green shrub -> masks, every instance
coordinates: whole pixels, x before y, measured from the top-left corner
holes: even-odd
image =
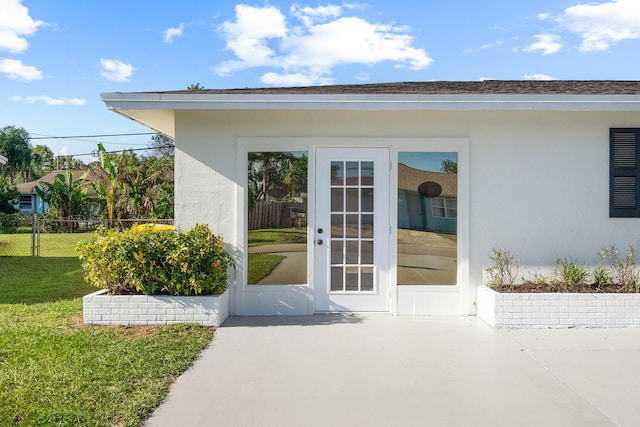
[[[222,238],[213,234],[206,225],[196,225],[192,230],[184,232],[175,232],[170,229],[161,230],[138,227],[123,231],[111,230],[100,230],[90,241],[78,244],[79,255],[85,274],[85,279],[88,283],[100,288],[108,289],[110,294],[143,294],[147,295],[162,294],[181,296],[220,294],[225,291],[227,284],[227,269],[234,265],[233,258],[224,250]]]
[[[589,271],[586,265],[579,264],[575,261],[571,259],[558,258],[556,261],[556,268],[554,272],[554,280],[558,285],[563,286],[565,289],[569,286],[577,286],[581,287],[585,285],[589,276]]]
[[[20,224],[22,216],[21,214],[12,214],[4,213],[0,212],[0,233],[10,234],[16,232]]]
[[[485,270],[489,275],[487,286],[509,286],[512,290],[516,283],[517,278],[520,265],[520,260],[517,254],[507,249],[494,247],[489,258],[494,264],[491,266],[485,268]]]

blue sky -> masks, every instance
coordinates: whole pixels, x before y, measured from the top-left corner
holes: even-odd
[[[66,136],[147,132],[145,128],[106,110],[99,93],[183,89],[196,82],[209,89],[221,88],[443,80],[597,79],[640,80],[640,0],[450,0],[339,2],[308,3],[273,0],[250,2],[188,0],[165,2],[146,0],[0,0],[0,127],[11,125],[23,127],[32,134],[34,144],[44,143],[60,154],[90,153],[99,141],[111,150],[145,147],[149,136],[64,139],[34,139],[43,136]]]

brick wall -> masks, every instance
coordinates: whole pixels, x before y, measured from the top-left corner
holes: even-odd
[[[208,326],[220,326],[228,316],[229,291],[217,296],[180,297],[168,296],[149,296],[137,295],[133,296],[119,295],[112,296],[106,295],[106,290],[102,290],[83,297],[83,312],[85,324],[110,325],[160,325],[174,323],[197,323]]]
[[[558,328],[581,327],[619,327],[640,326],[640,294],[588,294],[554,293],[525,294],[519,293],[498,293],[486,287],[478,287],[477,302],[477,315],[490,325],[499,328]]]

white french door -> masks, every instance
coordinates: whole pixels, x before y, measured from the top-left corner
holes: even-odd
[[[389,196],[390,156],[388,148],[317,148],[316,153],[316,228],[314,232],[315,242],[315,311],[389,311],[389,254],[390,230],[389,217],[390,209]]]

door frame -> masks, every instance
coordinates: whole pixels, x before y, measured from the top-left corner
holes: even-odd
[[[391,282],[389,276],[390,261],[389,246],[391,227],[388,204],[390,189],[390,147],[315,147],[315,190],[316,200],[323,205],[315,204],[315,228],[310,231],[316,243],[314,253],[314,306],[316,312],[357,311],[390,312],[390,292]],[[331,208],[329,208],[331,195],[328,168],[333,160],[344,161],[375,161],[374,192],[377,188],[372,214],[374,218],[374,292],[360,291],[348,291],[332,293],[329,288],[330,277],[329,268],[331,264]],[[319,235],[317,231],[319,226],[328,231]],[[367,154],[375,150],[374,156]],[[317,243],[318,239],[323,240],[322,244]],[[324,156],[320,155],[320,150],[324,151]],[[319,164],[320,160],[328,163]],[[323,199],[318,200],[322,193]],[[324,218],[319,218],[321,212]]]

